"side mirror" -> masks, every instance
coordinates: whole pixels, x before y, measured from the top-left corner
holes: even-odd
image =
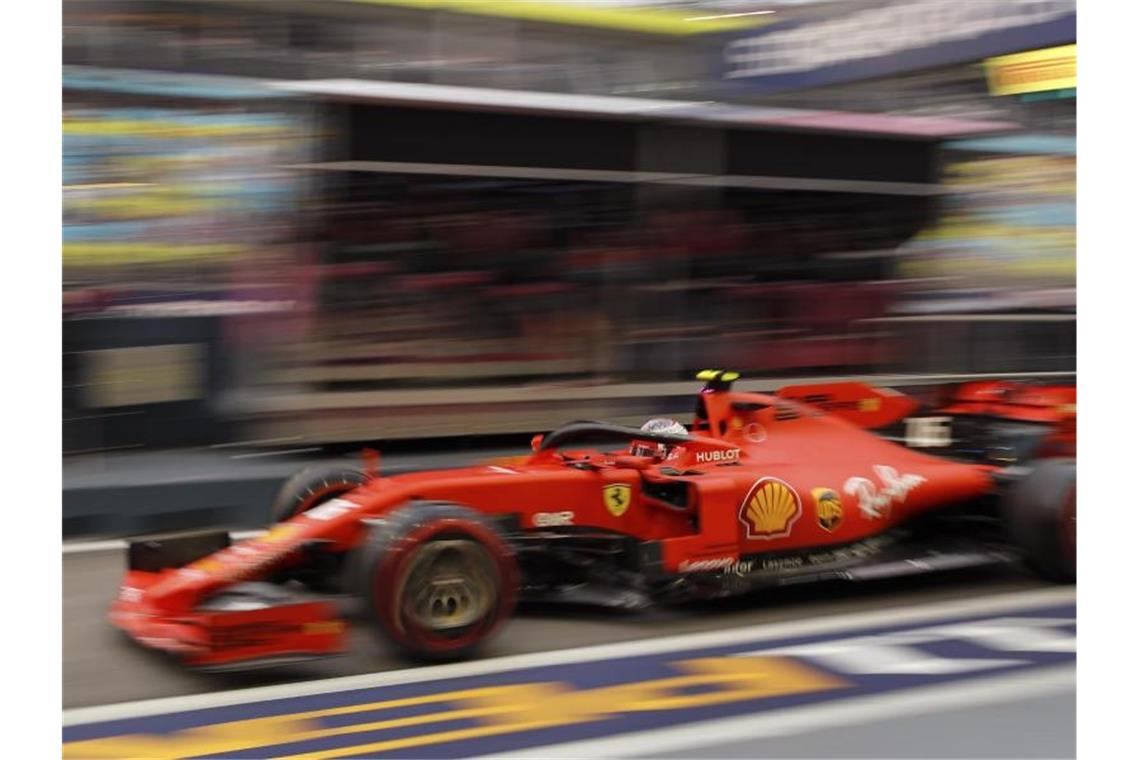
[[[617,467],[638,470],[644,470],[653,465],[654,461],[652,457],[625,455],[619,455],[615,457],[614,462]]]
[[[534,453],[538,451],[544,439],[544,434],[536,434],[531,440],[531,449]]]

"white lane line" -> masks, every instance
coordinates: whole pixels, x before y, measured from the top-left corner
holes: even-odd
[[[283,456],[321,451],[321,447],[313,447],[280,450],[248,453],[231,455],[229,458],[235,460],[262,458],[278,456]]]
[[[1072,586],[946,601],[896,609],[842,614],[797,621],[756,625],[719,631],[679,635],[493,658],[468,662],[413,668],[305,682],[71,709],[63,713],[64,726],[248,703],[267,700],[490,674],[517,669],[557,665],[768,640],[794,636],[822,634],[860,627],[914,623],[949,616],[1010,612],[1039,606],[1071,603],[1076,600],[1076,591]]]
[[[128,540],[112,540],[81,542],[65,542],[62,546],[62,554],[74,554],[120,550],[125,550],[128,545]],[[231,537],[235,540],[245,540],[263,534],[264,530],[231,531]]]
[[[694,757],[711,756],[708,752],[729,743],[804,733],[813,730],[899,719],[905,716],[1011,701],[1021,698],[1047,696],[1075,691],[1076,671],[1074,664],[1039,669],[1028,673],[1012,674],[963,683],[943,684],[908,689],[898,693],[860,697],[818,705],[785,709],[688,724],[679,727],[629,733],[613,737],[541,746],[513,752],[480,756],[484,758],[591,758],[653,757],[655,752],[695,750]]]

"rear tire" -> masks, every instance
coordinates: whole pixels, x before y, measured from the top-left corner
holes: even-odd
[[[470,509],[446,502],[414,502],[385,516],[360,548],[357,586],[374,627],[385,640],[406,656],[419,660],[437,662],[470,658],[513,612],[518,592],[519,572],[513,550],[486,518]]]
[[[1071,459],[1049,459],[1039,462],[1033,471],[1014,487],[1005,500],[1004,511],[1008,531],[1016,547],[1020,550],[1031,567],[1046,578],[1061,582],[1073,582],[1076,578],[1076,462]]]

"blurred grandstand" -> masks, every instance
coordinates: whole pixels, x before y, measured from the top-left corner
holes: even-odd
[[[704,366],[732,365],[755,377],[885,373],[1043,373],[1075,369],[1075,3],[921,0],[826,2],[463,2],[444,0],[232,2],[64,0],[64,446],[68,452],[265,439],[314,443],[538,430],[565,418],[663,411],[621,400],[643,393],[626,384],[675,381]],[[889,48],[874,45],[886,29],[902,29]]]

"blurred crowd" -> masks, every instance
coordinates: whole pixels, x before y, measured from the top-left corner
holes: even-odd
[[[913,355],[889,320],[932,294],[942,297],[1034,279],[1025,267],[1049,268],[1041,241],[1072,233],[1072,219],[1041,219],[1033,211],[1041,193],[1058,193],[1056,164],[1043,159],[1011,159],[1022,171],[1010,175],[1011,158],[956,163],[953,178],[970,180],[964,196],[951,196],[941,217],[930,221],[926,205],[907,199],[824,193],[724,192],[711,197],[682,195],[646,212],[632,184],[405,176],[357,176],[345,181],[352,189],[285,219],[276,211],[300,191],[298,177],[271,171],[273,158],[229,164],[233,149],[213,162],[115,154],[116,167],[146,167],[149,175],[90,184],[67,192],[65,207],[65,315],[218,315],[236,357],[230,382],[247,386],[270,385],[332,389],[572,380],[596,383],[679,378],[702,366],[730,365],[755,374],[904,371]],[[1024,253],[999,260],[984,253],[1002,239]],[[1061,240],[1052,259],[1071,267],[1071,243]],[[1072,272],[1046,271],[1040,285],[1067,281]],[[981,183],[986,161],[1001,183]],[[1001,213],[1005,227],[977,215]],[[145,248],[149,256],[131,259],[135,248]]]
[[[727,362],[754,370],[870,366],[886,358],[864,341],[858,348],[849,337],[867,332],[858,320],[884,316],[890,301],[890,245],[901,239],[900,222],[863,214],[857,201],[812,199],[812,209],[791,209],[788,201],[768,196],[765,209],[659,210],[640,217],[633,208],[633,187],[528,185],[523,201],[520,188],[482,187],[456,179],[446,184],[468,188],[389,201],[349,203],[332,214],[320,237],[320,265],[308,270],[318,279],[314,362],[340,366],[322,375],[331,381],[462,379],[455,362],[466,363],[472,380],[522,376],[581,377],[596,381],[673,378],[705,363]],[[811,352],[793,350],[793,337],[837,338]],[[869,253],[858,259],[827,258],[852,249]],[[414,366],[405,374],[393,369],[401,361]],[[323,376],[311,368],[296,374],[315,378]]]

